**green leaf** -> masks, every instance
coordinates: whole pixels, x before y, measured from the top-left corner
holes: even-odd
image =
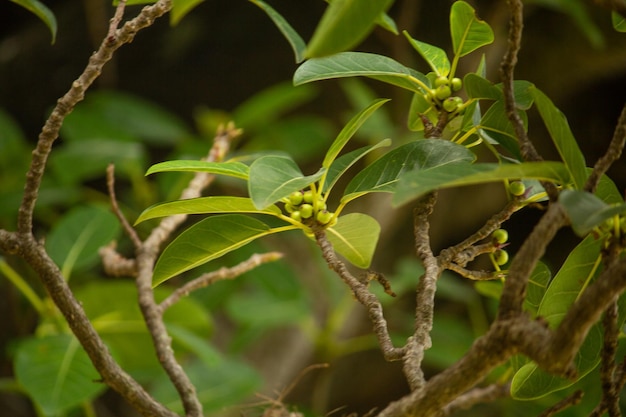
[[[376,220],[370,216],[360,213],[351,213],[344,216],[339,217],[337,223],[333,226],[327,229],[327,237],[329,241],[333,246],[334,250],[345,258],[354,265],[360,268],[368,268],[371,263],[380,232],[380,226]]]
[[[462,161],[468,164],[475,159],[475,155],[464,147],[447,141],[435,139],[424,139],[409,143],[389,152],[356,175],[346,188],[344,197],[342,201],[350,200],[366,193],[375,192],[393,192],[401,175],[409,171],[432,168],[438,166],[445,166]]]
[[[438,77],[439,76],[447,76],[450,71],[450,62],[444,50],[430,44],[413,39],[406,30],[403,33],[413,47],[426,61]]]
[[[248,180],[249,176],[249,167],[241,162],[211,162],[192,160],[175,160],[173,161],[168,161],[156,164],[150,167],[146,173],[146,175],[161,172],[205,172],[215,174],[230,176],[241,179]]]
[[[566,118],[561,111],[556,108],[550,99],[537,88],[531,87],[529,90],[535,101],[536,106],[563,161],[567,167],[573,180],[574,184],[577,189],[582,189],[586,181],[587,177],[586,165],[584,157],[571,131]]]
[[[532,313],[536,318],[538,309],[545,294],[552,275],[550,270],[546,264],[542,262],[538,262],[529,279],[527,291],[527,295],[524,301],[524,310]]]
[[[307,188],[311,184],[320,179],[325,171],[324,168],[312,175],[308,176],[304,176],[295,162],[290,157],[282,156],[268,155],[257,159],[250,167],[250,177],[248,185],[249,194],[255,206],[259,209],[264,209],[283,198],[288,196],[293,192]]]
[[[267,14],[290,44],[294,53],[296,63],[301,63],[304,59],[304,54],[306,47],[304,40],[300,36],[284,18],[270,6],[263,1],[259,0],[248,0],[250,1],[259,7]]]
[[[616,12],[612,12],[611,19],[612,17],[612,24],[615,30],[619,32],[626,32],[626,18],[620,15]]]
[[[44,22],[50,31],[52,36],[51,43],[54,44],[56,39],[57,27],[57,22],[55,17],[51,10],[41,2],[37,0],[10,0],[23,7],[35,15]]]
[[[257,209],[249,198],[224,196],[212,196],[181,200],[163,203],[152,206],[143,211],[134,224],[150,219],[180,214],[200,214],[223,213],[260,213],[274,215],[281,214],[281,210],[277,207],[272,205],[262,210]]]
[[[346,144],[369,117],[382,105],[389,101],[389,99],[378,99],[375,100],[354,116],[351,119],[344,127],[329,148],[322,163],[322,167],[328,169]]]
[[[335,184],[340,177],[352,166],[359,160],[372,151],[381,147],[391,146],[391,139],[386,139],[376,144],[357,149],[342,156],[333,161],[332,165],[329,168],[324,187],[324,192],[328,192]]]
[[[209,217],[193,225],[183,232],[167,246],[156,263],[153,278],[153,287],[177,275],[206,263],[243,246],[254,240],[267,235],[294,228],[290,226],[272,229],[265,223],[249,216],[237,214],[223,214]]]
[[[392,0],[334,0],[327,8],[318,25],[306,50],[306,58],[312,58],[334,54],[352,48],[363,40],[373,28],[380,17],[391,4]]]
[[[481,119],[479,132],[480,136],[492,143],[498,143],[514,157],[519,160],[523,159],[520,152],[519,145],[514,129],[507,116],[504,107],[504,103],[500,100],[491,105]],[[527,117],[526,113],[522,111],[517,111],[526,128],[527,122]]]
[[[587,192],[575,190],[564,190],[559,197],[559,201],[563,206],[571,221],[573,230],[580,236],[585,236],[596,227],[601,225],[609,219],[626,212],[626,203],[611,205],[607,204],[599,198],[592,194]]]
[[[53,228],[46,240],[46,249],[52,259],[61,269],[66,280],[70,278],[72,271],[95,265],[100,259],[98,253],[99,249],[117,238],[121,229],[117,217],[107,208],[96,206],[75,208],[64,216]]]
[[[90,400],[106,390],[106,384],[97,381],[101,378],[99,374],[94,368],[85,352],[75,338],[70,335],[63,334],[38,338],[32,337],[23,341],[18,347],[14,365],[16,379],[42,410],[45,415],[55,415],[64,413],[70,409]]]
[[[463,84],[466,92],[470,98],[483,99],[487,99],[499,101],[504,101],[503,88],[503,84],[493,84],[485,78],[474,73],[468,73],[464,78]],[[514,97],[516,102],[516,108],[520,110],[527,110],[533,105],[533,98],[529,89],[535,85],[525,80],[515,80],[513,88]]]
[[[390,58],[376,54],[357,52],[342,52],[328,57],[311,59],[303,63],[296,71],[293,78],[294,85],[298,85],[319,80],[359,76],[364,76],[404,88],[416,92],[421,92],[430,87],[430,81],[422,74],[401,64]]]
[[[172,7],[170,17],[170,24],[173,26],[179,23],[182,18],[186,15],[194,8],[205,0],[172,0]]]
[[[439,189],[465,185],[469,185],[500,181],[508,179],[530,178],[554,182],[560,184],[568,184],[570,180],[569,172],[561,162],[530,162],[518,164],[508,164],[504,165],[487,163],[481,164],[473,164],[463,161],[443,166],[437,166],[424,170],[411,171],[402,176],[397,186],[393,201],[394,206],[399,206],[420,197],[429,192]]]
[[[475,11],[469,4],[463,1],[456,1],[452,6],[450,16],[450,25],[454,56],[461,57],[485,45],[492,43],[494,39],[494,34],[490,26],[485,22],[477,18]]]
[[[407,127],[413,131],[424,131],[424,124],[422,118],[419,116],[425,116],[434,124],[436,124],[439,114],[430,101],[426,98],[424,93],[415,93],[412,98],[408,114]]]
[[[600,256],[603,241],[588,235],[570,254],[563,265],[550,284],[540,304],[537,315],[543,317],[552,328],[557,327],[568,310],[588,284],[598,273]],[[576,381],[553,376],[540,369],[533,363],[528,363],[517,372],[512,381],[511,390],[513,398],[528,400],[539,398],[555,391],[569,387]],[[601,325],[597,324],[592,327],[575,360],[577,367],[579,380],[595,368],[599,362],[599,355],[602,343]]]

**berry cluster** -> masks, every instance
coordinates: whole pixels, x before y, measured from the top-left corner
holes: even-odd
[[[463,104],[462,98],[457,96],[452,96],[452,93],[459,91],[462,87],[462,80],[455,77],[451,79],[445,76],[438,76],[435,80],[435,88],[428,91],[425,95],[425,99],[439,109],[443,108],[446,112],[451,113],[457,111]]]
[[[498,266],[502,266],[509,262],[509,255],[507,251],[503,249],[503,248],[508,240],[508,232],[504,229],[497,229],[492,233],[492,237],[493,245],[497,248],[493,254],[493,262]]]
[[[284,209],[293,220],[300,222],[308,222],[315,220],[318,224],[326,226],[332,226],[336,220],[333,213],[327,210],[327,206],[322,195],[317,195],[311,190],[293,192],[290,196],[283,199]]]

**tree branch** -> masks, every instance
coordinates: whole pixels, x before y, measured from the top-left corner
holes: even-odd
[[[442,409],[437,417],[446,417],[460,410],[465,410],[470,408],[477,404],[491,402],[501,398],[510,397],[510,386],[507,384],[493,384],[486,387],[475,388],[459,396]]]
[[[601,177],[605,174],[615,161],[616,161],[620,158],[626,142],[626,104],[622,109],[611,141],[605,153],[595,164],[592,172],[587,180],[584,188],[585,190],[593,193],[595,190]]]
[[[265,263],[272,262],[282,258],[282,254],[278,252],[271,252],[262,254],[253,254],[249,259],[229,268],[224,267],[216,271],[206,273],[178,288],[158,305],[162,312],[163,312],[184,297],[188,295],[193,291],[207,286],[222,280],[233,279]]]
[[[331,244],[327,239],[324,230],[320,228],[315,228],[314,233],[316,241],[322,252],[322,255],[329,267],[338,274],[341,279],[349,286],[355,297],[366,309],[373,326],[373,330],[376,335],[384,357],[389,361],[394,361],[402,359],[405,349],[394,347],[387,328],[387,323],[383,314],[382,306],[376,296],[370,292],[367,286],[349,272],[345,264],[338,259],[333,249]]]

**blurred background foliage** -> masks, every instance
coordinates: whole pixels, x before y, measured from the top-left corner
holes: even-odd
[[[354,147],[391,137],[396,146],[413,137],[405,126],[410,95],[385,85],[361,80],[333,80],[294,88],[289,81],[296,67],[290,48],[265,13],[247,1],[206,1],[172,28],[164,18],[119,52],[84,100],[67,119],[51,157],[36,212],[37,230],[97,327],[123,366],[175,410],[179,406],[156,361],[138,310],[131,280],[106,277],[98,263],[97,248],[116,238],[121,252],[131,255],[130,247],[109,211],[103,173],[108,162],[115,162],[119,202],[131,222],[150,204],[176,198],[191,176],[180,174],[143,175],[149,165],[168,159],[195,159],[207,154],[216,126],[233,119],[245,132],[232,151],[238,154],[278,149],[291,153],[304,169],[317,167],[323,153],[349,116],[376,97],[394,98],[359,131]],[[328,270],[313,244],[295,234],[268,238],[203,267],[208,271],[240,261],[256,251],[279,250],[287,256],[281,261],[261,267],[233,281],[221,282],[194,294],[169,312],[166,320],[181,359],[199,388],[207,413],[224,414],[224,406],[254,401],[255,392],[275,398],[309,363],[330,363],[330,368],[309,372],[284,400],[304,412],[322,414],[346,406],[336,413],[367,412],[407,393],[400,364],[383,362],[366,316],[337,277]],[[107,0],[46,0],[58,19],[58,37],[52,46],[48,29],[28,12],[5,0],[0,6],[0,227],[13,230],[31,150],[48,111],[80,72],[106,32],[112,10]],[[536,83],[565,113],[590,165],[604,152],[626,94],[626,37],[612,30],[609,15],[588,2],[535,0],[526,3],[526,29],[516,77]],[[0,407],[13,417],[45,415],[24,396],[17,363],[33,364],[26,345],[34,333],[66,348],[72,342],[55,338],[67,332],[31,270],[15,259],[0,259],[0,303]],[[398,297],[393,300],[373,284],[387,308],[387,315],[393,335],[402,341],[412,330],[413,291],[421,268],[413,255],[410,209],[392,211],[386,196],[365,198],[358,209],[376,217],[384,228],[372,268],[386,275]],[[495,306],[476,292],[472,284],[448,274],[440,280],[432,349],[427,352],[427,372],[432,374],[452,364],[488,326]],[[431,229],[435,251],[467,236],[505,202],[503,188],[495,185],[442,191]],[[389,14],[415,38],[449,48],[448,13],[452,1],[397,0]],[[488,77],[497,81],[499,61],[504,51],[508,13],[505,1],[482,0],[471,2],[496,33],[496,43],[485,49]],[[135,415],[113,393],[86,392],[82,401],[59,404],[48,415],[81,416],[95,409],[98,416]],[[422,71],[428,70],[404,38],[379,29],[356,49],[386,55]],[[320,0],[277,0],[270,3],[308,40],[326,5]],[[465,416],[534,416],[564,395],[560,392],[533,403],[496,402],[461,414]],[[540,212],[526,209],[507,224],[514,253]],[[546,264],[557,267],[577,242],[572,233],[563,232],[551,248]],[[547,159],[557,158],[536,115],[531,114],[530,135]],[[585,402],[562,415],[583,417],[598,399],[597,375],[591,374]],[[18,275],[43,299],[39,312],[9,280]],[[219,179],[208,193],[242,195],[246,189],[237,180]],[[609,173],[622,191],[626,185],[626,167],[620,162]],[[260,415],[260,407],[229,408],[233,415]],[[461,60],[460,74],[477,67],[471,57]],[[145,236],[154,222],[141,223],[138,231]],[[28,390],[44,390],[49,381],[44,380]],[[161,298],[172,288],[159,289]]]

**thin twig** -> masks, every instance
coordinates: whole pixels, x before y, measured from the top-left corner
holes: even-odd
[[[460,410],[465,410],[470,408],[477,404],[482,403],[492,402],[498,399],[510,396],[510,386],[507,384],[493,384],[486,387],[481,387],[475,388],[459,396],[442,409],[437,417],[446,417]]]
[[[524,160],[529,161],[540,161],[543,159],[529,139],[525,129],[523,121],[518,112],[514,92],[514,71],[517,64],[518,53],[521,48],[521,44],[523,28],[523,5],[522,0],[508,0],[511,16],[509,25],[508,44],[507,50],[501,61],[501,75],[503,86],[504,102],[506,114],[513,127],[520,146],[520,152]],[[542,185],[552,201],[556,200],[558,196],[557,189],[553,183],[542,181]]]
[[[316,241],[321,250],[323,257],[330,268],[338,274],[341,279],[345,282],[352,291],[355,297],[366,309],[373,326],[373,330],[376,335],[384,357],[389,361],[394,361],[402,359],[404,353],[404,349],[394,347],[389,334],[386,321],[383,314],[382,306],[376,296],[369,291],[368,286],[352,275],[348,270],[344,263],[339,260],[336,255],[331,244],[328,240],[323,229],[315,229],[314,233]]]
[[[465,278],[475,281],[486,281],[500,279],[505,277],[506,273],[502,271],[487,271],[469,270],[458,265],[454,263],[448,264],[446,269],[448,269],[456,273]]]
[[[202,275],[178,288],[158,305],[162,312],[163,312],[184,297],[190,294],[191,292],[215,283],[222,280],[234,279],[251,270],[265,263],[272,262],[281,259],[284,254],[277,252],[270,252],[262,254],[254,254],[248,259],[230,268],[224,267],[217,270]]]
[[[152,339],[159,361],[179,393],[187,417],[202,417],[202,406],[196,394],[195,387],[191,382],[188,375],[177,361],[172,348],[172,341],[163,322],[163,311],[156,302],[152,286],[152,281],[154,266],[161,245],[180,224],[188,217],[184,214],[166,217],[161,222],[152,232],[137,252],[137,264],[138,272],[136,280],[140,308]],[[228,151],[231,141],[241,132],[230,123],[227,127],[220,126],[215,137],[214,142],[207,159],[212,162],[217,162],[222,160]],[[181,194],[182,199],[199,197],[204,189],[212,182],[214,175],[203,172],[197,172],[186,188]]]
[[[587,180],[584,189],[594,193],[600,179],[612,165],[616,161],[620,158],[626,142],[626,104],[622,109],[611,141],[605,153],[596,163],[591,174]]]
[[[124,276],[127,277],[136,277],[137,273],[136,259],[129,259],[122,256],[116,251],[116,242],[113,242],[107,246],[100,248],[98,252],[101,259],[102,264],[107,275],[111,276],[120,277]]]
[[[128,235],[136,249],[140,248],[142,244],[141,240],[120,209],[116,198],[115,187],[115,179],[114,172],[115,168],[114,164],[108,164],[106,172],[107,186],[110,197],[111,206],[114,213],[117,217],[126,233]]]
[[[581,401],[584,394],[583,390],[578,390],[574,392],[574,393],[560,401],[556,404],[542,412],[538,417],[550,417],[554,415],[567,408],[577,404]]]
[[[430,348],[432,344],[430,334],[432,329],[434,313],[434,303],[437,281],[442,271],[436,258],[432,252],[430,244],[429,227],[430,229],[429,217],[433,210],[437,199],[437,193],[433,192],[420,201],[414,211],[414,232],[416,253],[424,268],[424,272],[419,281],[416,292],[415,327],[412,343],[412,351],[411,358],[405,358],[403,370],[412,390],[418,390],[425,383],[421,367],[424,351]]]

